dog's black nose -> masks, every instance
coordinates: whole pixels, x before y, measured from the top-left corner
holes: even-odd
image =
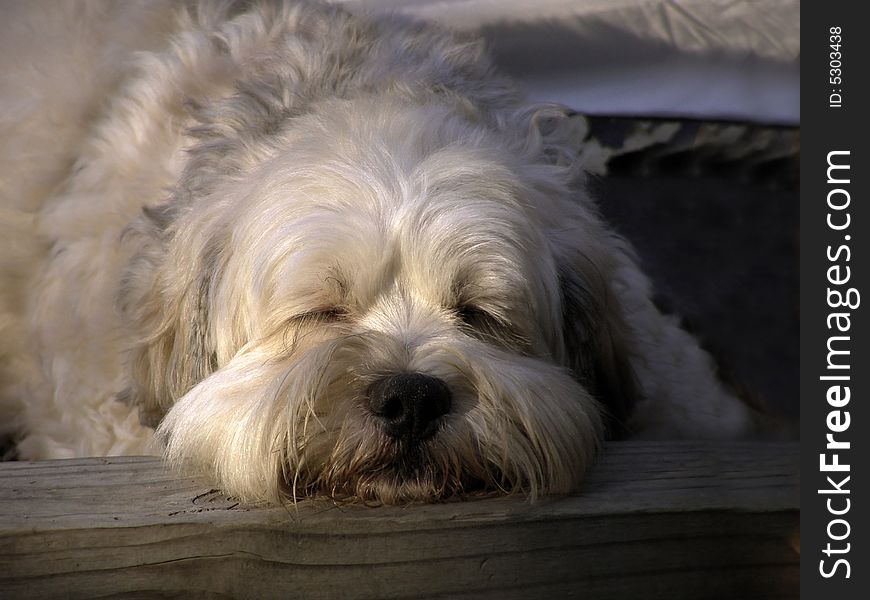
[[[394,438],[413,442],[420,441],[432,436],[437,431],[437,419],[451,411],[451,395],[447,384],[438,378],[419,373],[406,373],[385,378],[372,385],[369,394],[369,409],[384,421],[387,433]]]

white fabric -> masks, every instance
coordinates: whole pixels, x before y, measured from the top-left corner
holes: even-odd
[[[372,12],[391,12],[438,22],[455,30],[481,32],[488,40],[501,68],[521,81],[533,99],[561,102],[585,113],[611,115],[676,116],[797,124],[799,119],[800,0],[534,0],[336,0]]]

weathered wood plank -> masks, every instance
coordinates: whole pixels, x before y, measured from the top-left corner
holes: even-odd
[[[622,442],[609,444],[583,488],[570,497],[546,498],[532,505],[519,497],[400,507],[335,506],[325,501],[309,501],[286,507],[244,507],[212,488],[202,478],[171,473],[156,458],[130,457],[0,464],[0,596],[6,598],[182,597],[411,598],[532,598],[549,597],[644,598],[798,597],[798,452],[796,444],[715,442],[709,443]]]

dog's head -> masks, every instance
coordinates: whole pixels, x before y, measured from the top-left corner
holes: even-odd
[[[195,152],[170,204],[148,210],[140,225],[148,240],[129,270],[124,292],[127,315],[145,334],[132,355],[136,395],[146,409],[162,418],[159,431],[170,457],[210,469],[226,490],[249,501],[315,494],[391,502],[438,499],[473,491],[565,492],[578,482],[605,433],[607,415],[618,420],[633,391],[620,309],[608,286],[614,242],[583,197],[569,185],[566,169],[547,163],[535,113],[518,115],[509,135],[443,106],[402,106],[373,101],[330,103],[253,143],[236,145],[230,167],[207,154],[225,159],[227,150],[205,145]]]

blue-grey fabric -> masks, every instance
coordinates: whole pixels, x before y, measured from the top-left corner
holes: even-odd
[[[799,124],[800,0],[535,0],[337,0],[357,10],[395,13],[437,22],[452,29],[481,33],[487,40],[501,69],[523,82],[531,99],[560,102],[586,114],[683,117],[733,120],[792,125]]]

